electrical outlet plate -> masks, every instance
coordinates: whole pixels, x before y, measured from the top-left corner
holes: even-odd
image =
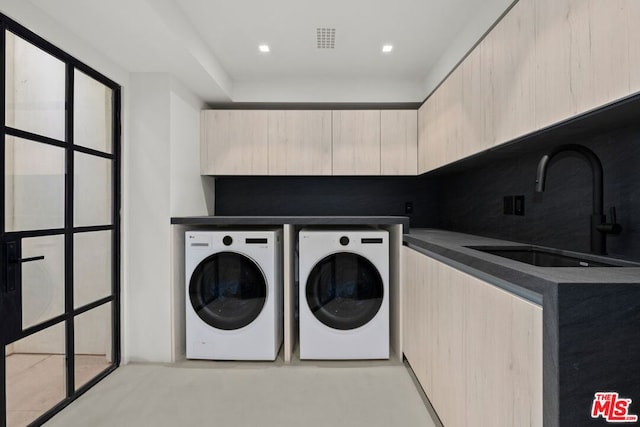
[[[514,201],[513,208],[514,212],[512,212],[516,215],[520,216],[524,216],[525,212],[525,196],[523,195],[518,195],[513,197]]]
[[[514,196],[504,196],[504,206],[503,213],[506,215],[513,215],[514,213]]]
[[[413,203],[411,202],[405,202],[405,214],[412,214],[413,212]]]

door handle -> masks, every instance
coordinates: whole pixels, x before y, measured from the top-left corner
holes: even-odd
[[[30,262],[34,261],[41,260],[45,259],[45,256],[34,256],[36,257],[32,257],[17,259],[9,260],[10,263],[23,263]]]
[[[18,269],[15,261],[17,257],[17,253],[18,251],[16,242],[7,242],[6,244],[4,258],[5,263],[6,287],[5,291],[8,293],[16,291],[16,282],[18,278]]]
[[[17,281],[19,277],[19,266],[23,263],[35,261],[44,259],[44,256],[38,256],[22,258],[18,258],[18,245],[14,242],[7,242],[5,250],[5,273],[6,285],[5,292],[15,292],[17,285]]]

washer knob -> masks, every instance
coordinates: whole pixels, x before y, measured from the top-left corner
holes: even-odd
[[[347,246],[349,243],[349,238],[346,236],[342,236],[339,241],[342,246]]]
[[[230,246],[232,244],[233,240],[231,236],[225,236],[222,241],[225,246]]]

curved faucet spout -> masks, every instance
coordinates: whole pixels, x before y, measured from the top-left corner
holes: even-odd
[[[544,192],[547,170],[549,164],[558,153],[566,151],[570,151],[578,153],[585,157],[589,162],[592,174],[592,189],[593,193],[592,200],[593,205],[591,218],[590,239],[590,247],[592,253],[601,254],[606,254],[606,233],[619,233],[620,227],[616,224],[614,219],[612,224],[606,224],[603,212],[603,171],[601,162],[594,152],[586,147],[575,144],[566,144],[558,147],[547,155],[542,156],[538,164],[536,179],[536,192]]]
[[[576,144],[566,144],[558,147],[547,155],[543,155],[538,164],[536,179],[536,192],[543,192],[545,189],[546,177],[548,165],[556,154],[561,152],[568,151],[576,152],[584,156],[589,162],[592,174],[592,181],[593,199],[592,197],[593,208],[592,213],[595,215],[602,215],[603,211],[603,170],[601,162],[594,152],[586,147]]]

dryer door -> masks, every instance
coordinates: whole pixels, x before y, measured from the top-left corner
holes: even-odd
[[[265,304],[267,292],[267,282],[259,266],[252,260],[246,256],[232,252],[220,252],[210,256],[202,261],[196,268],[190,280],[189,289],[189,298],[196,313],[205,322],[216,329],[229,330],[238,329],[248,325],[258,317]]]
[[[374,318],[382,305],[384,294],[384,284],[380,274],[374,265],[367,259],[355,253],[342,252],[330,255],[318,262],[310,272],[306,285],[306,300],[311,311],[320,322],[333,329],[346,330],[354,329],[362,326]]]

